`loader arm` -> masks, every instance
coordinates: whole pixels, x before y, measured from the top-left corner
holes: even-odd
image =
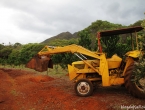
[[[46,46],[39,52],[38,53],[39,56],[43,56],[47,55],[45,56],[50,55],[62,53],[66,53],[70,52],[73,53],[77,53],[89,56],[95,58],[100,59],[100,58],[96,53],[89,50],[81,46],[75,44],[71,44],[73,45],[70,45],[62,47],[47,46]]]
[[[81,46],[75,44],[71,44],[73,45],[70,45],[62,47],[46,46],[33,57],[26,65],[26,67],[33,69],[40,72],[46,71],[48,67],[50,68],[54,67],[51,65],[53,65],[51,59],[50,60],[50,55],[62,53],[73,53],[79,58],[86,64],[90,67],[95,71],[98,72],[96,69],[86,62],[85,61],[87,58],[84,56],[83,55],[89,56],[96,59],[100,59],[101,58],[98,53],[93,52]],[[103,54],[102,52],[101,54]]]

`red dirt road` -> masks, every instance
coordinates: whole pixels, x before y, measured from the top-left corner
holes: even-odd
[[[138,99],[131,96],[124,87],[121,87],[117,86],[104,88],[102,87],[98,87],[94,92],[92,96],[88,97],[81,97],[77,96],[74,92],[74,83],[70,81],[69,80],[68,76],[64,76],[60,78],[53,78],[49,76],[43,75],[38,74],[22,70],[8,69],[2,69],[1,67],[0,72],[0,110],[121,110],[121,106],[128,106],[133,105],[137,107],[142,107],[142,110],[145,109],[145,100],[141,99]],[[122,110],[126,110],[124,109],[122,108]],[[140,110],[140,108],[137,109]]]

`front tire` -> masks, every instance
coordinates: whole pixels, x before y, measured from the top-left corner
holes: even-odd
[[[134,64],[135,63],[131,64],[130,67],[129,65],[125,73],[125,86],[131,95],[135,96],[135,97],[144,99],[145,97],[145,90],[143,86],[140,85],[142,84],[138,84],[135,82],[131,80],[135,79],[135,76],[133,76]]]
[[[74,88],[77,95],[84,97],[92,95],[93,91],[93,86],[92,82],[86,79],[81,79],[77,81],[75,85],[75,88]]]

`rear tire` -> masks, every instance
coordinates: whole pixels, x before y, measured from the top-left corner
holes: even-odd
[[[128,67],[125,73],[125,78],[124,76],[125,82],[125,86],[130,94],[138,98],[140,98],[144,99],[145,97],[145,90],[140,86],[136,84],[136,82],[131,81],[136,78],[134,77],[136,76],[133,76],[134,63],[129,66]]]
[[[77,81],[75,85],[75,88],[74,88],[77,95],[84,97],[92,95],[93,91],[93,86],[92,82],[86,79],[81,79]]]

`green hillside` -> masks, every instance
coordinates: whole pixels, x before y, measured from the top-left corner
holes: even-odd
[[[87,31],[90,35],[90,37],[92,44],[91,42],[91,47],[94,48],[96,40],[96,36],[97,32],[105,30],[119,29],[120,28],[129,27],[121,24],[117,24],[109,22],[109,21],[98,20],[96,21],[91,23],[89,26],[78,32],[76,32],[73,34],[69,32],[63,32],[55,36],[51,36],[53,37],[47,39],[42,42],[41,43],[41,44],[52,45],[60,45],[58,46],[62,45],[62,46],[74,43],[77,44],[78,44],[79,35],[77,35],[83,31]],[[142,21],[144,20],[140,20],[136,22],[133,24],[128,25],[130,26],[140,26]]]
[[[40,43],[45,44],[53,44],[54,41],[64,40],[64,39],[67,40],[74,39],[78,38],[77,34],[79,33],[77,32],[73,34],[72,34],[69,32],[63,32],[57,35],[47,39]],[[60,42],[61,42],[62,41],[60,41]]]

